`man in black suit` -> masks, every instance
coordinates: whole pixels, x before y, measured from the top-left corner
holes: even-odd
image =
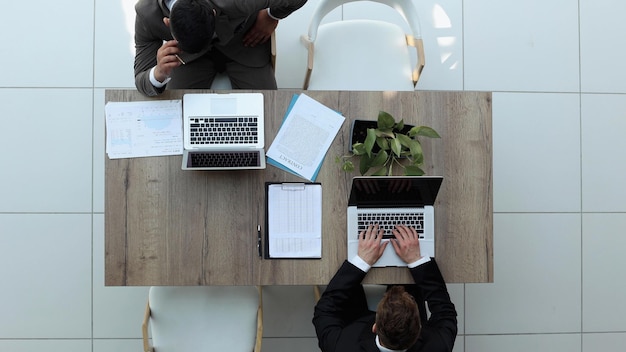
[[[270,38],[278,24],[279,20],[285,18],[305,4],[307,0],[139,0],[136,5],[135,36],[136,55],[134,64],[135,82],[137,88],[143,95],[152,96],[160,94],[166,89],[210,88],[217,73],[226,72],[234,89],[276,89],[276,82],[271,61],[271,47]]]
[[[452,351],[457,332],[456,310],[450,299],[444,280],[434,258],[422,257],[420,253],[418,234],[414,229],[399,225],[393,232],[395,238],[388,242],[382,242],[383,231],[376,226],[371,226],[359,234],[359,244],[357,257],[346,260],[332,279],[315,307],[313,321],[321,350],[325,352],[338,352],[365,351],[369,352],[408,351]],[[390,241],[396,252],[407,264],[416,285],[405,286],[392,284],[379,304],[376,312],[369,311],[361,283],[370,268],[381,256]],[[431,314],[429,319],[425,319],[426,315],[423,308],[419,309],[425,299]]]

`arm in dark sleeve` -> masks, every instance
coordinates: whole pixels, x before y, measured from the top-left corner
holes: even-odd
[[[347,261],[345,261],[328,285],[314,309],[313,323],[315,327],[320,349],[325,352],[330,351],[334,351],[342,330],[347,324],[356,319],[361,315],[367,313],[367,306],[365,302],[363,305],[355,304],[356,298],[356,290],[362,290],[361,283],[364,278],[366,273]]]
[[[163,39],[159,38],[151,33],[147,23],[146,16],[140,2],[136,7],[135,34],[135,54],[134,65],[135,85],[139,92],[147,96],[154,96],[163,92],[164,88],[157,88],[152,85],[149,78],[149,71],[157,64],[156,59],[158,49],[163,45]]]
[[[271,16],[277,19],[282,19],[287,17],[293,12],[297,10],[303,6],[308,0],[275,0],[269,2],[269,9]]]
[[[457,313],[454,305],[451,301],[445,282],[436,262],[433,258],[428,262],[411,269],[410,271],[416,283],[422,290],[423,298],[427,302],[431,315],[427,322],[423,323],[422,337],[427,340],[426,344],[434,343],[447,351],[452,351],[457,332]]]
[[[277,19],[281,19],[285,18],[305,4],[307,0],[210,0],[218,11],[218,15],[223,12],[229,19],[240,17],[247,17],[251,15],[255,15],[259,11],[265,9],[269,9],[271,16]]]

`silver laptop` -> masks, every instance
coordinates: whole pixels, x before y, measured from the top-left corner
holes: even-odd
[[[264,99],[262,93],[189,93],[183,95],[183,139],[184,143],[182,170],[219,170],[262,169],[266,168],[264,145]]]
[[[391,177],[373,176],[353,177],[347,212],[347,236],[348,258],[352,258],[357,254],[359,233],[367,228],[369,224],[378,224],[385,232],[382,241],[387,241],[394,237],[391,231],[397,224],[402,224],[416,228],[420,238],[420,250],[422,255],[435,256],[434,219],[434,203],[443,179],[441,176],[395,176]],[[390,243],[374,267],[401,266],[407,266],[397,255]]]

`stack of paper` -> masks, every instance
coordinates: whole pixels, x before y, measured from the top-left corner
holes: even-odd
[[[345,119],[342,115],[304,94],[294,96],[282,125],[267,153],[268,163],[310,181],[315,180],[325,156],[329,148]]]

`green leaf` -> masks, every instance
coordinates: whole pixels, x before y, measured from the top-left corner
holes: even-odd
[[[342,166],[343,171],[350,172],[354,171],[354,165],[351,161],[347,160],[347,162],[346,160]]]
[[[404,123],[402,118],[395,126],[395,129],[398,131],[402,131],[403,128],[404,130]]]
[[[397,138],[393,138],[390,142],[393,153],[399,157],[401,154],[401,150],[402,148],[401,143]]]
[[[352,153],[355,155],[362,155],[366,154],[366,148],[364,144],[359,142],[360,143],[357,143],[353,144],[352,149]]]
[[[416,165],[421,165],[424,161],[424,155],[421,153],[414,157],[412,155],[413,160],[413,164]]]
[[[402,145],[403,146],[407,148],[410,148],[410,144],[415,141],[403,134],[397,134],[396,137]]]
[[[367,135],[365,141],[364,140],[365,151],[370,158],[372,154],[372,149],[376,139],[376,134],[374,129],[367,129]]]
[[[423,150],[420,143],[416,140],[410,139],[409,141],[409,145],[408,145],[412,158],[416,159],[423,155]]]
[[[374,167],[384,165],[386,162],[389,156],[387,152],[383,150],[381,150],[372,160],[370,164],[370,167]]]
[[[409,165],[405,167],[405,175],[410,176],[421,176],[425,174],[423,170],[417,166],[413,165]]]
[[[394,133],[390,130],[386,130],[384,131],[377,129],[375,130],[376,136],[376,137],[381,138],[392,138],[394,137]]]
[[[381,150],[389,150],[390,148],[389,144],[388,139],[381,137],[379,137],[375,139],[378,146],[379,146]]]
[[[395,120],[392,115],[388,113],[383,111],[379,111],[378,120],[377,125],[379,130],[391,130],[395,124]]]
[[[441,138],[439,134],[433,129],[431,127],[425,126],[417,126],[412,128],[409,132],[409,136],[413,137],[416,136],[422,136],[430,138]]]
[[[366,154],[363,154],[360,159],[359,164],[359,171],[361,175],[365,175],[365,174],[369,169],[371,166],[371,164],[372,158]]]

